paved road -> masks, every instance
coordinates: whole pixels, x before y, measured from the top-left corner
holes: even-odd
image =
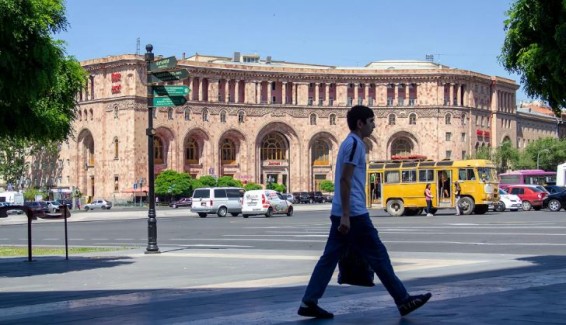
[[[201,218],[179,215],[158,217],[161,254],[145,254],[143,249],[71,256],[69,262],[60,257],[37,257],[34,263],[25,263],[23,258],[0,258],[0,324],[206,324],[304,324],[305,320],[296,315],[298,303],[320,251],[328,225],[327,211],[303,211],[291,218]],[[564,213],[543,212],[494,214],[460,217],[446,214],[433,217],[391,218],[377,212],[372,221],[378,224],[389,248],[395,269],[411,292],[433,291],[433,297],[429,304],[408,317],[400,318],[389,296],[380,285],[372,289],[337,285],[334,278],[320,304],[337,314],[331,322],[307,321],[313,324],[498,324],[566,324],[566,274],[563,239],[566,234]],[[146,219],[138,212],[74,214],[69,225],[72,234],[86,238],[89,231],[109,238],[99,243],[116,244],[121,237],[130,236],[136,242],[146,242]],[[0,220],[0,237],[3,245],[18,238],[15,234],[25,229],[25,224]],[[61,229],[61,220],[41,220],[34,224],[34,233],[40,236],[52,236]],[[510,254],[514,251],[539,251],[535,253]],[[441,246],[453,252],[437,252]]]

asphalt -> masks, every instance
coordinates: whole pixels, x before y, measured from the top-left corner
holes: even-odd
[[[390,253],[398,276],[412,293],[432,292],[433,296],[429,303],[408,316],[400,317],[391,298],[379,283],[372,288],[338,285],[334,278],[320,302],[321,306],[335,313],[334,320],[313,320],[296,315],[303,291],[319,254],[313,251],[213,249],[160,247],[160,254],[147,254],[143,249],[72,255],[68,261],[61,256],[35,257],[33,262],[27,262],[26,258],[0,258],[0,324],[289,324],[566,324],[566,257],[489,254]]]

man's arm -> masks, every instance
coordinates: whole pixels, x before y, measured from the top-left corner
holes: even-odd
[[[345,163],[342,168],[342,172],[340,180],[340,195],[343,213],[341,217],[341,223],[338,230],[342,233],[347,233],[350,228],[350,202],[351,184],[353,176],[355,165]]]

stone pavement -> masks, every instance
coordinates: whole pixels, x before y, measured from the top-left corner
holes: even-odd
[[[334,278],[320,304],[336,314],[334,320],[321,321],[307,319],[296,315],[300,298],[319,253],[310,251],[229,249],[175,248],[160,247],[161,254],[144,254],[143,250],[119,251],[71,256],[67,262],[63,257],[37,257],[30,263],[23,258],[0,258],[0,324],[261,324],[515,324],[566,324],[566,256],[528,256],[481,254],[391,253],[399,277],[412,293],[432,292],[433,296],[428,304],[408,316],[400,317],[390,297],[380,284],[373,288],[337,285]]]

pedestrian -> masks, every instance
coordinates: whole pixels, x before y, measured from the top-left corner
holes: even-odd
[[[460,207],[459,206],[459,202],[461,193],[461,189],[460,185],[458,181],[455,181],[455,187],[454,191],[455,197],[455,201],[456,215],[461,215]]]
[[[431,297],[430,293],[411,296],[395,273],[386,249],[370,219],[366,204],[365,188],[366,184],[366,150],[363,139],[371,134],[376,125],[373,111],[366,106],[358,105],[351,108],[347,114],[347,121],[350,132],[340,146],[336,162],[335,181],[335,196],[332,204],[330,220],[331,226],[324,251],[314,269],[297,313],[302,316],[320,318],[334,318],[333,314],[318,306],[318,300],[322,297],[340,259],[349,246],[363,256],[394,300],[401,315],[404,316],[425,304]]]
[[[427,206],[426,211],[427,215],[426,216],[428,217],[432,217],[433,216],[432,211],[432,199],[431,184],[427,182],[424,193]]]

